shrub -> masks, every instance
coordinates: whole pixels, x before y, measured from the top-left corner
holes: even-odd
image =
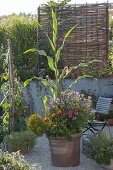
[[[25,161],[23,156],[21,155],[19,151],[15,153],[10,154],[6,152],[5,154],[1,149],[0,151],[0,170],[31,170],[35,168],[32,168],[32,165],[30,165]],[[37,168],[37,170],[41,169],[42,168]]]
[[[33,148],[34,144],[35,146],[36,139],[36,135],[34,133],[27,131],[24,131],[20,132],[13,132],[9,135],[5,136],[4,140],[6,144],[7,148],[8,146],[8,151],[10,152],[14,151],[12,152],[20,150],[24,152],[23,150],[27,147],[28,147],[28,150]]]
[[[43,117],[39,116],[41,115],[36,114],[32,114],[29,118],[28,123],[28,129],[33,132],[37,134],[39,136],[43,135],[46,131],[48,126],[48,124],[44,121]]]
[[[28,78],[30,78],[37,75],[37,68],[38,58],[36,54],[31,54],[27,55],[23,54],[25,50],[29,49],[31,46],[36,47],[37,45],[37,30],[35,24],[28,18],[26,18],[22,16],[12,15],[13,16],[8,16],[3,18],[0,22],[0,38],[1,36],[0,45],[0,49],[2,45],[6,48],[4,49],[7,50],[7,45],[6,47],[7,41],[7,39],[11,39],[12,43],[12,48],[14,59],[14,63],[17,69],[18,76],[22,79],[20,80],[25,80]],[[5,31],[5,35],[4,33]]]
[[[94,160],[99,164],[104,164],[106,165],[111,163],[111,159],[113,158],[113,137],[111,140],[110,136],[109,138],[105,132],[100,132],[100,133],[93,137],[92,140],[92,155]]]

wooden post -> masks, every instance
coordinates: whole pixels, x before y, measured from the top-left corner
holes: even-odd
[[[8,40],[8,65],[9,79],[9,101],[10,105],[9,116],[9,132],[10,134],[13,130],[14,124],[14,97],[13,88],[14,84],[13,79],[13,62],[12,51],[11,42],[12,41]]]

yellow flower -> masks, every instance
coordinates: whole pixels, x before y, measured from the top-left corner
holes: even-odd
[[[60,114],[63,112],[59,109],[58,112]]]
[[[56,113],[53,113],[52,116],[52,118],[55,117]]]

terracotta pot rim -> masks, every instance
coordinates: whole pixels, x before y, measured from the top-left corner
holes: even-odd
[[[71,138],[69,139],[64,138],[66,137],[59,137],[61,136],[55,137],[54,137],[46,135],[49,140],[70,140],[76,138],[81,138],[82,137],[82,133],[78,133],[71,135]]]

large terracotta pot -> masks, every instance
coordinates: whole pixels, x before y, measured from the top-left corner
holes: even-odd
[[[52,137],[50,137],[48,138],[49,142],[51,155],[52,165],[58,167],[66,167],[73,166],[71,167],[78,166],[80,163],[80,139],[82,135],[81,133],[77,133],[79,134],[72,135],[72,136],[71,140],[66,140],[65,138],[61,137],[56,138]]]

